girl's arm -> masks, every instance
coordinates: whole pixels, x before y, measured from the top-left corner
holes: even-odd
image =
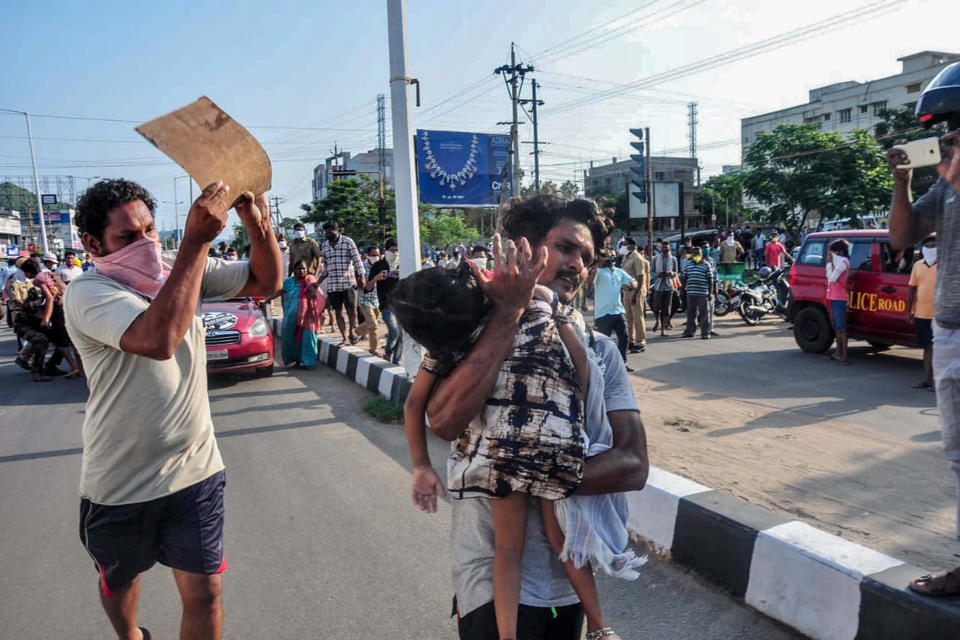
[[[42,290],[46,298],[46,302],[43,313],[42,324],[47,327],[51,322],[56,295],[53,292],[48,286],[42,284]]]
[[[404,405],[404,416],[405,430],[413,468],[412,501],[418,508],[428,513],[436,512],[437,495],[445,495],[443,484],[432,467],[427,446],[425,412],[427,403],[437,379],[435,375],[421,368],[416,376]]]

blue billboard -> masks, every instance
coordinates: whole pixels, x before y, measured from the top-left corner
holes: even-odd
[[[510,139],[508,135],[424,130],[417,130],[416,139],[417,169],[420,201],[440,206],[456,207],[481,206],[497,206],[500,202],[502,188],[506,188],[509,197],[510,185],[504,174],[509,155]]]

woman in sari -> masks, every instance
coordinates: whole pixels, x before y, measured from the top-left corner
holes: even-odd
[[[318,342],[317,335],[320,331],[325,303],[325,296],[317,284],[315,277],[307,273],[306,263],[302,260],[295,263],[292,275],[284,281],[282,291],[271,298],[282,294],[283,317],[282,330],[282,354],[284,363],[310,369],[316,366],[318,358]]]

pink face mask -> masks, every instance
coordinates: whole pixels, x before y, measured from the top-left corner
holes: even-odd
[[[150,238],[144,238],[104,257],[94,257],[96,271],[151,299],[156,297],[169,275],[169,271],[163,267],[160,243]]]

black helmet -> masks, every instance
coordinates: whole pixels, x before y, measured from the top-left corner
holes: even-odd
[[[915,114],[921,124],[928,128],[942,121],[950,121],[950,126],[960,126],[960,70],[960,62],[956,62],[941,70],[925,89],[916,105]]]
[[[758,275],[761,280],[765,280],[769,278],[773,271],[767,266],[763,266],[759,271]]]

